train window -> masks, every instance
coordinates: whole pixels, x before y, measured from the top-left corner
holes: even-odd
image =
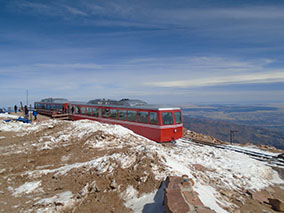
[[[88,107],[86,108],[87,112],[87,115],[90,115],[91,117],[92,113],[92,108]]]
[[[95,117],[99,117],[99,109],[97,108],[92,108],[93,114]]]
[[[111,110],[104,108],[103,107],[102,113],[102,117],[107,118],[109,117],[109,111]]]
[[[85,107],[81,107],[81,114],[86,114],[86,108]]]
[[[126,120],[126,110],[119,110],[119,118],[118,116],[119,120]]]
[[[117,110],[115,109],[110,109],[110,118],[115,119],[117,119]]]
[[[169,125],[173,124],[173,116],[172,112],[163,112],[162,114],[163,124],[165,125]]]
[[[175,122],[176,124],[180,124],[181,122],[181,112],[174,112],[175,118]]]
[[[153,124],[158,124],[158,120],[157,113],[155,112],[150,112],[150,123]]]
[[[75,114],[81,114],[81,110],[79,106],[76,106],[75,109]]]
[[[128,111],[128,121],[132,121],[136,122],[137,118],[137,112],[135,111]]]
[[[138,121],[142,123],[148,123],[148,118],[149,112],[138,112]]]

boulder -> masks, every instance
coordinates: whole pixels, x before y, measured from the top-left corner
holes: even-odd
[[[280,212],[284,212],[284,201],[279,199],[270,199],[269,197],[268,201],[269,199],[269,204],[271,205],[273,209]]]

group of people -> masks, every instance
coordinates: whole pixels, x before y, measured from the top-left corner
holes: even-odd
[[[19,111],[24,112],[24,117],[25,119],[29,119],[29,110],[26,104],[23,108],[23,105],[19,110]],[[32,106],[30,104],[30,111],[32,111],[32,115],[34,116],[34,120],[37,120],[37,117],[38,113],[36,109],[32,110]],[[17,105],[15,105],[14,108],[15,113],[17,113],[18,109]]]

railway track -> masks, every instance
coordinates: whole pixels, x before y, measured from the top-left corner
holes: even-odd
[[[281,168],[284,169],[284,159],[278,158],[276,153],[275,155],[272,154],[268,154],[263,152],[259,152],[242,148],[243,147],[238,147],[230,145],[222,144],[214,144],[202,141],[195,141],[188,138],[182,138],[179,140],[186,143],[190,143],[194,145],[203,146],[205,145],[210,146],[221,149],[228,150],[236,152],[245,154],[251,157],[252,158],[266,163],[268,166]]]

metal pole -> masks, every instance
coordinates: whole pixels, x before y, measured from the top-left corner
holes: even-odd
[[[28,107],[28,90],[26,90],[26,104]]]
[[[238,132],[237,130],[230,130],[230,143],[233,143],[234,139],[234,134]]]

